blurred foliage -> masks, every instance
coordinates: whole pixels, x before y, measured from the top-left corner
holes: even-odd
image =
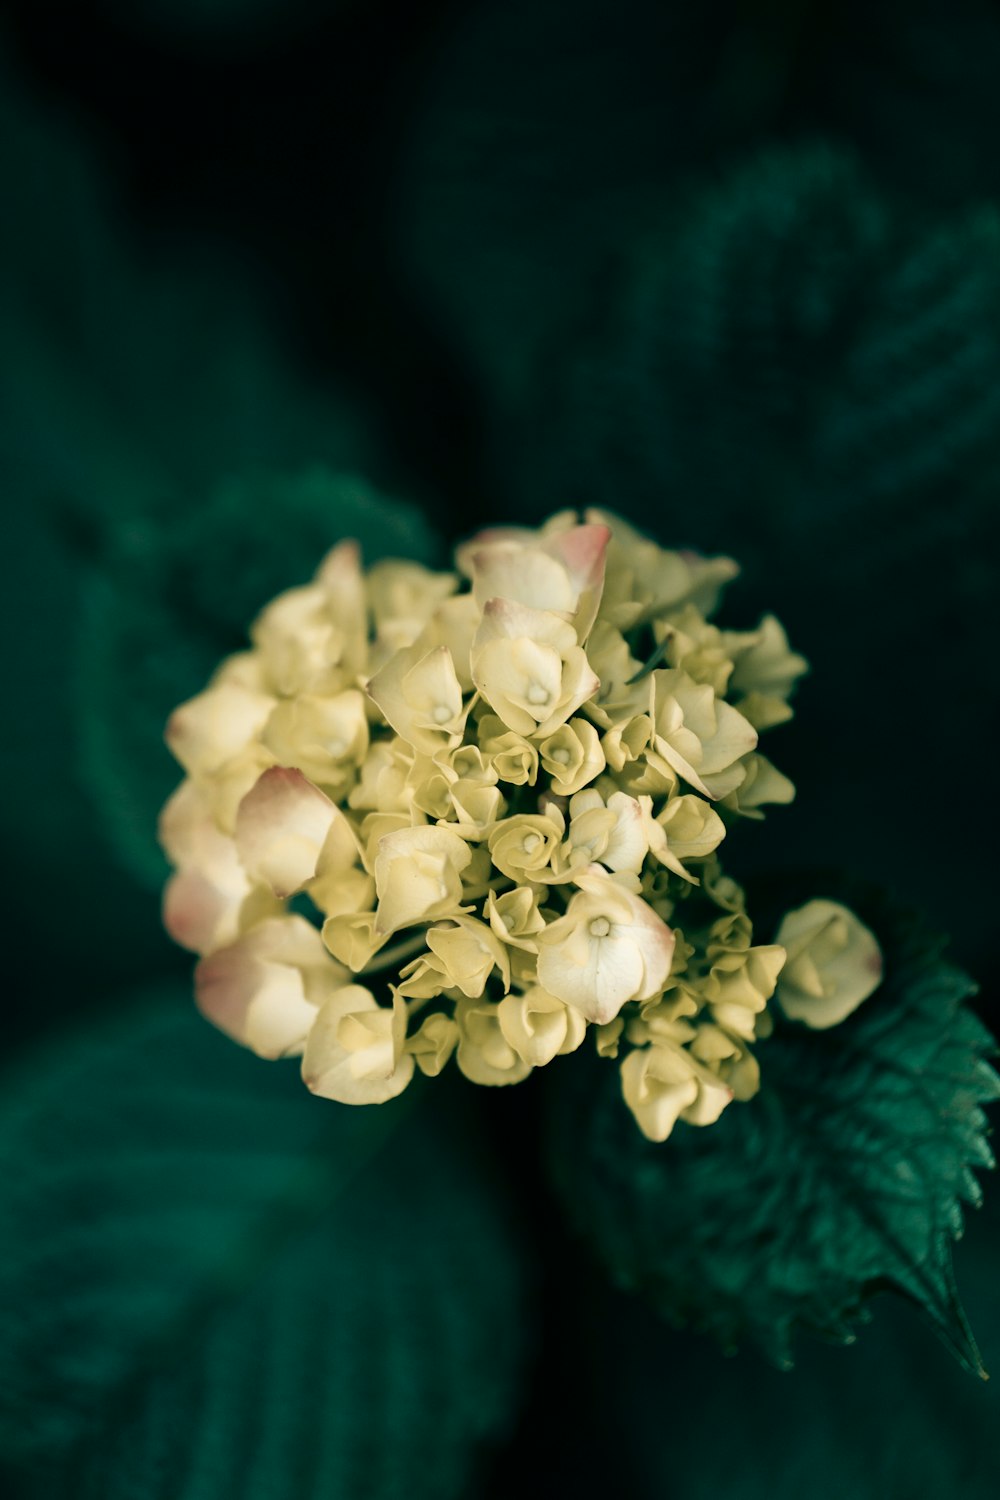
[[[81,742],[86,784],[101,810],[103,824],[128,866],[146,883],[157,889],[168,869],[155,841],[158,812],[183,773],[163,745],[164,726],[171,710],[203,688],[224,656],[247,645],[249,624],[262,607],[285,588],[308,582],[328,549],[346,536],[360,539],[367,563],[392,555],[433,563],[440,561],[440,547],[418,510],[384,498],[364,481],[318,469],[295,476],[264,475],[223,483],[202,506],[177,516],[168,507],[112,529],[101,556],[84,581],[78,688]]]
[[[670,1321],[714,1334],[727,1347],[755,1341],[779,1364],[791,1365],[792,1334],[801,1327],[840,1342],[849,1340],[859,1312],[870,1293],[888,1286],[917,1303],[963,1362],[976,1369],[980,1361],[955,1292],[951,1242],[963,1230],[962,1200],[978,1204],[982,1196],[971,1169],[993,1166],[982,1105],[1000,1097],[1000,1080],[985,1059],[995,1044],[964,1003],[975,986],[941,957],[942,943],[928,937],[918,920],[856,889],[850,904],[875,931],[885,955],[885,983],[847,1021],[824,1032],[777,1019],[775,1034],[758,1045],[762,1092],[748,1104],[734,1104],[707,1130],[678,1124],[666,1149],[641,1137],[622,1101],[618,1071],[599,1059],[559,1071],[564,1089],[554,1097],[549,1148],[553,1175],[571,1219],[591,1241],[619,1285],[642,1288]],[[799,881],[786,890],[785,908],[812,888]]]
[[[21,1463],[26,1494],[214,1500],[222,1493],[272,1500],[340,1495],[443,1500],[463,1492],[474,1470],[478,1443],[503,1431],[515,1395],[526,1316],[518,1240],[500,1181],[465,1117],[458,1131],[438,1097],[430,1111],[419,1097],[368,1111],[331,1106],[304,1093],[294,1065],[265,1066],[210,1030],[196,1015],[184,990],[147,990],[130,995],[116,1022],[23,1056],[17,1076],[8,1075],[0,1117],[0,1298],[5,1334],[0,1355],[0,1428],[7,1457]]]
[[[133,635],[133,676],[104,682],[104,722],[88,737],[89,763],[82,767],[75,724],[79,689],[80,587],[88,587],[90,619],[99,612],[100,582],[90,582],[93,559],[121,556],[121,535],[143,535],[146,525],[186,537],[197,524],[205,492],[227,474],[287,463],[362,462],[370,449],[367,419],[293,370],[268,322],[266,297],[240,269],[175,244],[161,266],[140,265],[113,194],[73,121],[27,97],[10,72],[0,74],[0,164],[10,231],[0,243],[0,313],[5,333],[0,358],[0,475],[10,524],[1,567],[5,604],[18,649],[8,658],[10,700],[17,706],[0,747],[0,769],[16,794],[5,800],[1,825],[17,877],[13,921],[29,945],[51,926],[50,871],[58,861],[60,939],[75,960],[74,986],[51,997],[54,1008],[77,1003],[90,986],[100,996],[119,979],[140,977],[167,952],[154,905],[108,859],[107,833],[121,846],[134,826],[129,778],[165,777],[160,732],[136,749],[129,716],[160,682],[157,651],[171,652],[175,644]],[[215,552],[221,589],[234,586],[233,576]],[[31,1023],[19,1008],[14,1027]]]
[[[571,1240],[538,1174],[538,1089],[502,1091],[485,1114],[505,1162],[517,1162],[519,1211],[542,1226],[545,1299],[528,1318],[509,1206],[460,1092],[441,1120],[392,1106],[355,1116],[302,1098],[291,1072],[238,1055],[160,987],[121,988],[182,966],[159,932],[153,818],[176,773],[159,740],[166,711],[200,684],[271,594],[306,577],[337,535],[362,530],[372,555],[425,549],[495,518],[537,519],[560,505],[608,504],[672,543],[727,550],[746,567],[727,607],[732,624],[773,609],[814,667],[774,756],[799,785],[799,802],[769,818],[766,839],[728,842],[743,872],[835,862],[891,884],[955,933],[960,960],[991,978],[995,824],[974,769],[992,743],[992,605],[1000,476],[999,10],[987,0],[711,0],[700,8],[642,0],[453,0],[275,4],[273,0],[11,0],[0,100],[0,156],[6,227],[0,246],[0,471],[9,522],[3,569],[9,698],[1,826],[13,875],[7,1045],[35,1032],[48,1050],[24,1057],[0,1115],[4,1453],[21,1458],[25,1494],[102,1495],[415,1495],[540,1493],[733,1495],[986,1496],[996,1493],[995,1402],[885,1297],[856,1353],[803,1344],[793,1378],[650,1323],[644,1305],[607,1288],[586,1241],[668,1310],[733,1336],[741,1285],[758,1335],[780,1354],[782,1325],[810,1322],[840,1336],[881,1280],[901,1284],[966,1346],[949,1270],[958,1199],[985,1153],[978,1104],[990,1091],[965,979],[905,933],[890,982],[840,1033],[812,1037],[785,1025],[761,1050],[771,1091],[656,1149],[624,1129],[614,1067],[565,1063],[556,1121],[584,1240]],[[958,1250],[958,1276],[988,1365],[996,1365],[995,1214]],[[488,1478],[475,1455],[480,1439],[499,1439],[518,1408],[517,1436]],[[119,1019],[50,1041],[68,1012],[97,1008]],[[891,1186],[858,1223],[859,1180]],[[381,497],[381,486],[419,498],[426,519]]]
[[[1000,1403],[995,1381],[971,1381],[944,1349],[935,1346],[909,1308],[885,1295],[871,1302],[872,1321],[850,1349],[803,1342],[791,1373],[766,1366],[752,1351],[722,1359],[715,1345],[694,1335],[651,1330],[647,1308],[639,1299],[607,1290],[562,1355],[563,1365],[573,1369],[580,1388],[601,1387],[606,1397],[599,1426],[602,1442],[614,1446],[613,1463],[621,1493],[709,1500],[795,1500],[806,1492],[816,1500],[883,1500],[887,1496],[989,1500],[996,1494],[996,1427]],[[1000,1328],[995,1291],[995,1249],[1000,1220],[988,1203],[956,1251],[958,1277],[988,1365],[995,1377],[1000,1360]],[[557,1478],[544,1470],[539,1476],[538,1494]]]

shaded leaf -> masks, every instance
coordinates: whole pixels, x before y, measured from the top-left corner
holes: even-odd
[[[648,223],[650,198],[657,204],[664,186],[706,154],[720,132],[739,138],[749,116],[768,115],[781,79],[781,41],[765,59],[749,25],[732,36],[729,7],[714,2],[697,9],[649,5],[640,0],[584,0],[574,7],[571,35],[560,0],[493,0],[458,11],[426,78],[416,126],[407,139],[401,181],[402,246],[417,276],[501,408],[520,398],[537,367],[538,348],[548,339],[563,342],[606,283],[606,260],[616,257],[631,231]]]
[[[942,1348],[936,1348],[908,1307],[886,1294],[871,1301],[871,1324],[850,1348],[802,1344],[792,1373],[767,1367],[751,1350],[725,1360],[713,1345],[688,1333],[672,1333],[666,1346],[649,1326],[649,1315],[641,1302],[605,1290],[585,1332],[561,1355],[582,1385],[599,1380],[606,1395],[602,1426],[615,1448],[608,1462],[621,1493],[687,1497],[696,1500],[798,1500],[804,1493],[821,1500],[942,1499],[993,1500],[1000,1475],[996,1441],[1000,1394],[996,1381],[972,1382]],[[991,1204],[975,1215],[955,1256],[959,1278],[989,1368],[1000,1367],[1000,1327],[995,1290],[996,1245],[1000,1219]]]
[[[974,987],[912,918],[869,896],[851,902],[881,941],[886,962],[885,983],[845,1023],[821,1033],[780,1021],[772,1038],[758,1045],[763,1088],[750,1104],[729,1106],[717,1124],[703,1130],[680,1125],[663,1146],[644,1140],[621,1100],[617,1070],[599,1063],[561,1070],[566,1089],[553,1097],[551,1163],[566,1209],[620,1284],[642,1288],[669,1319],[715,1335],[726,1347],[750,1339],[780,1363],[790,1363],[792,1332],[805,1327],[834,1340],[847,1340],[869,1294],[888,1286],[918,1303],[961,1360],[976,1368],[979,1359],[959,1304],[952,1275],[952,1240],[962,1231],[962,1201],[978,1203],[981,1194],[972,1169],[992,1165],[981,1104],[1000,1096],[997,1076],[984,1058],[994,1044],[965,1003]]]
[[[147,990],[130,996],[131,1012],[109,1025],[22,1060],[19,1076],[8,1080],[0,1122],[0,1297],[5,1331],[0,1366],[0,1429],[5,1454],[24,1463],[34,1493],[110,1497],[316,1497],[451,1496],[465,1486],[479,1441],[500,1431],[512,1404],[522,1331],[522,1290],[516,1243],[499,1187],[481,1150],[442,1116],[440,1094],[429,1111],[409,1098],[380,1109],[336,1108],[305,1095],[295,1066],[264,1066],[207,1029],[182,995]]]

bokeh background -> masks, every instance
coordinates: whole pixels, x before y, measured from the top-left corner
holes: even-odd
[[[729,624],[776,612],[813,668],[772,751],[799,799],[726,847],[741,875],[835,866],[884,884],[952,936],[954,958],[981,981],[980,1013],[996,1028],[996,614],[1000,438],[1000,12],[984,0],[705,0],[490,0],[412,5],[381,0],[6,0],[0,21],[0,454],[6,707],[1,753],[8,924],[5,1038],[11,1105],[0,1139],[12,1200],[5,1277],[20,1317],[0,1379],[31,1442],[11,1445],[10,1492],[115,1496],[482,1496],[509,1492],[662,1495],[996,1495],[1000,1470],[987,1437],[996,1402],[956,1367],[908,1309],[884,1308],[852,1352],[807,1347],[793,1376],[671,1332],[627,1292],[606,1287],[544,1189],[534,1086],[471,1111],[458,1085],[438,1122],[406,1125],[419,1181],[367,1125],[303,1122],[288,1075],[267,1083],[187,1017],[188,960],[160,932],[155,812],[176,778],[159,738],[168,709],[197,690],[267,597],[304,577],[344,530],[433,556],[481,524],[594,504],[617,510],[667,543],[728,552],[744,565],[725,607]],[[1000,1367],[1000,1317],[991,1267],[1000,1240],[988,1207],[957,1254],[959,1279],[988,1364]],[[258,1314],[251,1251],[317,1198],[336,1202],[333,1272],[315,1225],[275,1271]],[[135,1186],[162,1172],[194,1187],[164,1224]],[[285,1490],[296,1453],[319,1426],[330,1433],[320,1460]],[[199,1316],[235,1284],[238,1298],[193,1355]],[[354,1153],[372,1168],[331,1187],[326,1157]],[[274,1164],[316,1160],[291,1189]],[[258,1440],[262,1410],[296,1413]],[[483,1146],[455,1155],[455,1137],[478,1129]],[[220,1173],[236,1185],[213,1219]],[[337,1337],[309,1342],[328,1315]]]

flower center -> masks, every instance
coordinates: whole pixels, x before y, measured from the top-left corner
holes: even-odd
[[[440,724],[446,723],[451,717],[451,712],[447,705],[443,704],[437,704],[432,711],[432,716],[435,723]]]
[[[335,758],[341,758],[346,752],[347,746],[344,740],[338,738],[328,741],[327,747],[330,754]]]
[[[551,752],[551,758],[558,763],[564,765],[568,764],[570,757],[570,751],[565,747],[558,747]]]
[[[527,701],[531,705],[540,707],[548,704],[550,700],[550,693],[540,682],[533,682],[529,684],[526,695]]]
[[[524,837],[522,846],[525,854],[532,854],[542,841],[540,835],[535,832],[528,832]]]
[[[589,929],[590,935],[598,939],[606,937],[610,933],[611,925],[609,919],[603,915],[592,919],[589,925]]]

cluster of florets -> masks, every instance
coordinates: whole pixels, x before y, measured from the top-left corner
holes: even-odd
[[[620,1060],[624,1096],[646,1135],[663,1140],[678,1118],[703,1126],[759,1087],[752,1042],[768,1027],[767,1008],[787,954],[779,943],[756,945],[741,889],[723,873],[717,852],[730,822],[792,799],[793,786],[757,749],[759,733],[789,718],[788,695],[805,666],[772,616],[750,632],[723,630],[708,622],[734,563],[664,550],[610,515],[562,513],[537,530],[490,530],[458,549],[454,574],[389,560],[363,571],[356,544],[336,546],[312,582],[268,604],[252,628],[252,649],[225,661],[206,690],[172,715],[166,738],[187,776],[164,810],[160,836],[175,869],[165,896],[166,925],[177,940],[202,955],[195,978],[199,1006],[221,1029],[266,1058],[301,1055],[304,1080],[315,1093],[348,1103],[380,1103],[402,1092],[417,1069],[436,1076],[454,1055],[464,1076],[483,1085],[511,1084],[581,1046],[589,1028],[600,1054]],[[813,984],[808,956],[799,963],[800,985]]]

